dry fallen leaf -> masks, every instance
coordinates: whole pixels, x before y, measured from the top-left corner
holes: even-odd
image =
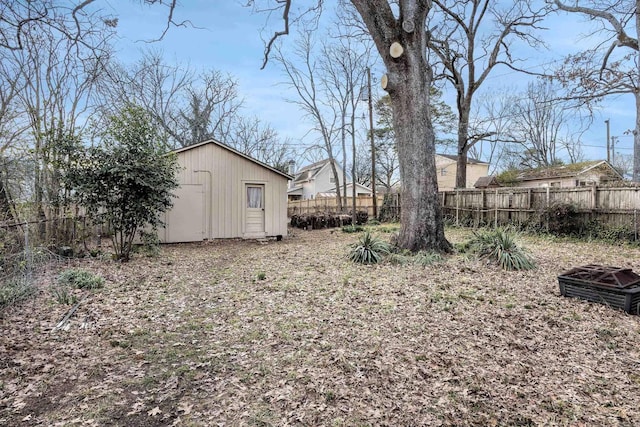
[[[162,410],[157,406],[147,412],[147,415],[152,417],[158,415],[162,413]]]
[[[189,404],[182,402],[181,402],[178,407],[178,411],[184,412],[182,413],[185,415],[186,415],[190,414],[193,407],[193,404]]]
[[[366,425],[374,421],[376,425],[640,425],[640,346],[640,318],[600,305],[560,297],[556,275],[572,267],[592,263],[640,270],[640,247],[533,238],[523,241],[538,263],[537,271],[507,272],[457,254],[430,266],[384,264],[364,267],[350,263],[344,255],[358,235],[317,229],[264,245],[238,240],[162,246],[159,258],[137,256],[127,264],[91,259],[69,261],[107,277],[105,287],[80,306],[67,333],[46,334],[70,308],[53,302],[50,292],[41,292],[22,306],[4,311],[0,317],[0,360],[6,361],[0,375],[0,425],[74,425],[108,425],[187,424],[200,425]],[[41,286],[49,286],[64,266],[52,266],[38,279]],[[450,229],[447,235],[453,243],[463,242],[470,230]],[[77,327],[88,316],[93,324],[88,330]],[[257,280],[259,272],[269,279]]]

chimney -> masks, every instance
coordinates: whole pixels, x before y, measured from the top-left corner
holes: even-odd
[[[292,176],[295,176],[295,167],[296,165],[295,160],[291,159],[288,162],[288,174]],[[293,180],[290,180],[288,184],[289,188],[292,188],[293,186]]]

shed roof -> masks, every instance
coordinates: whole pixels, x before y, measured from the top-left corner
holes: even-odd
[[[212,144],[216,145],[237,155],[244,158],[281,176],[289,180],[293,179],[293,177],[281,171],[258,160],[222,143],[215,140],[211,139],[202,142],[177,149],[172,151],[174,153],[179,153],[191,150],[205,145]]]
[[[478,178],[478,179],[474,185],[475,188],[483,188],[496,187],[500,187],[500,184],[495,176],[485,176]]]

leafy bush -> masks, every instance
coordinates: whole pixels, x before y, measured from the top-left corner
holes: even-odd
[[[566,203],[555,203],[544,210],[542,214],[542,220],[547,226],[549,232],[556,235],[580,235],[584,226],[577,208],[575,205]]]
[[[585,223],[585,234],[591,239],[599,239],[611,243],[618,243],[623,241],[630,242],[635,240],[635,236],[633,231],[630,227],[620,226],[609,226],[601,224],[598,220],[593,220]]]
[[[137,231],[148,225],[154,228],[162,224],[161,214],[172,207],[173,190],[178,187],[177,175],[178,167],[176,155],[166,155],[166,147],[162,145],[159,129],[154,125],[152,117],[141,107],[131,105],[122,109],[119,114],[110,117],[102,136],[102,144],[90,147],[84,152],[83,157],[65,176],[65,185],[72,189],[76,203],[85,208],[87,218],[101,224],[109,224],[112,232],[111,237],[116,259],[126,261],[130,259],[133,241]]]
[[[88,271],[80,269],[69,269],[60,274],[57,279],[57,283],[62,286],[69,286],[80,289],[93,289],[102,288],[104,285],[104,280],[103,278]]]
[[[503,186],[513,186],[518,181],[517,178],[520,172],[519,170],[515,169],[510,169],[503,172],[496,177],[497,181]]]
[[[358,242],[352,245],[352,249],[349,254],[349,258],[352,262],[364,264],[375,264],[380,262],[384,257],[384,256],[389,254],[391,248],[389,244],[381,239],[372,235],[366,230],[360,238]]]
[[[535,262],[529,255],[524,248],[520,247],[516,242],[517,234],[507,229],[499,228],[494,230],[482,230],[478,232],[474,232],[474,237],[464,244],[457,247],[461,252],[470,252],[475,254],[481,259],[485,259],[495,263],[505,270],[527,270],[535,268]]]

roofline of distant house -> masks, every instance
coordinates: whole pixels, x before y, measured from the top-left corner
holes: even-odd
[[[609,165],[610,167],[616,174],[621,179],[625,178],[612,166],[605,160],[601,160],[585,168],[578,171],[569,171],[562,174],[551,175],[543,176],[538,176],[522,177],[517,179],[520,181],[529,181],[544,180],[566,178],[576,177],[600,165],[605,164]],[[521,173],[526,173],[525,171]]]

